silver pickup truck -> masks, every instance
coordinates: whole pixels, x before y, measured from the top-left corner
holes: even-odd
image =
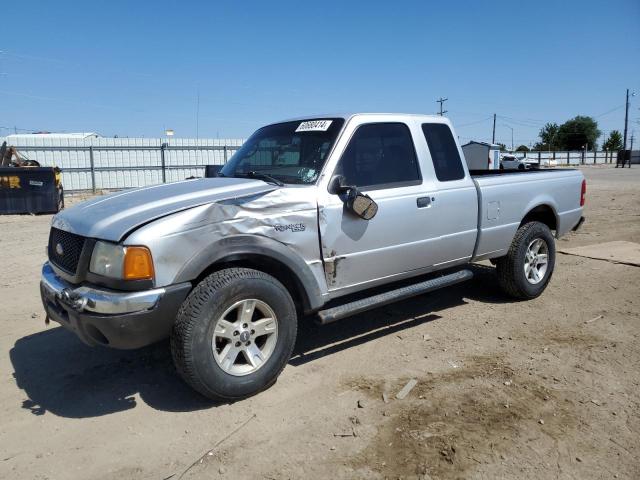
[[[554,270],[556,238],[581,225],[586,184],[578,170],[469,171],[449,121],[442,117],[401,114],[352,114],[298,119],[268,125],[255,132],[221,170],[217,178],[196,179],[121,192],[96,198],[63,211],[53,218],[48,247],[49,260],[42,269],[41,293],[47,317],[74,331],[87,344],[133,349],[169,337],[176,368],[187,383],[206,397],[229,400],[244,398],[272,385],[288,361],[295,343],[299,319],[313,318],[324,324],[388,303],[471,279],[468,263],[489,259],[496,265],[498,283],[507,295],[522,299],[536,298],[546,287]]]

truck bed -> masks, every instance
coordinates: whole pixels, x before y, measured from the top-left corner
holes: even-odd
[[[473,177],[480,177],[500,175],[527,174],[533,173],[565,171],[574,171],[575,169],[566,168],[558,169],[545,169],[531,168],[533,169],[525,170],[512,169],[492,170],[485,169],[479,170],[469,170],[470,175]]]
[[[578,223],[582,214],[580,202],[583,174],[577,169],[535,169],[533,170],[472,170],[470,173],[478,191],[478,237],[475,250],[474,260],[500,257],[506,253],[513,238],[523,219],[523,215],[533,211],[555,217],[554,228],[557,237],[564,235]]]

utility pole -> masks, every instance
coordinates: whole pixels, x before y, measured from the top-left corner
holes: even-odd
[[[510,129],[511,131],[511,152],[515,151],[514,150],[514,129],[510,125],[504,124],[500,124],[503,126]]]
[[[631,168],[631,162],[633,151],[634,136],[633,131],[630,140],[630,145],[629,164],[629,168]]]
[[[493,129],[492,140],[492,144],[495,144],[495,138],[496,120],[496,115],[494,112],[493,119]]]
[[[623,139],[623,145],[622,164],[622,168],[624,168],[624,164],[626,160],[627,133],[628,127],[628,118],[629,96],[629,89],[626,89],[625,113],[625,121]],[[619,162],[616,163],[616,168],[618,168]]]
[[[199,86],[198,84],[197,90],[196,111],[196,139],[199,139],[199,119],[200,101],[200,97]]]
[[[623,140],[623,151],[622,168],[626,160],[627,133],[628,131],[628,121],[629,99],[629,89],[626,89],[625,115],[625,122]],[[616,164],[616,168],[618,168],[618,161]],[[635,92],[631,94],[635,97]]]
[[[439,115],[442,116],[443,116],[444,113],[447,113],[447,110],[443,110],[443,106],[444,102],[448,100],[448,98],[444,98],[440,97],[441,98],[436,101],[440,104],[440,108]]]

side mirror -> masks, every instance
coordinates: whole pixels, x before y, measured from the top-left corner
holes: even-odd
[[[349,210],[359,217],[365,220],[370,220],[377,214],[378,206],[376,202],[369,196],[360,192],[355,188],[350,190],[345,204],[348,210]]]
[[[352,187],[346,185],[345,177],[342,175],[336,175],[331,178],[329,183],[328,188],[329,193],[334,194],[339,194],[348,192]]]
[[[342,175],[336,175],[330,179],[328,187],[329,193],[338,195],[342,194],[346,194],[346,199],[343,199],[346,209],[364,220],[370,220],[377,214],[378,206],[374,200],[367,195],[362,193],[354,186],[346,185],[345,177]]]

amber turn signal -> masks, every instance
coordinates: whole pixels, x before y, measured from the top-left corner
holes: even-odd
[[[123,276],[125,280],[145,280],[154,278],[154,268],[151,253],[148,248],[137,246],[127,246],[125,249],[125,254],[123,272]]]

